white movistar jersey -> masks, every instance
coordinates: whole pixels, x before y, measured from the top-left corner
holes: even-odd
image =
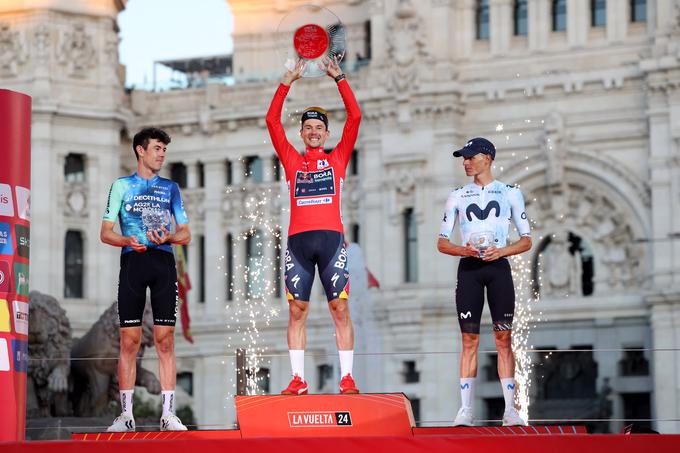
[[[525,203],[521,192],[517,187],[495,180],[483,188],[473,183],[454,189],[448,197],[440,230],[440,237],[449,238],[456,223],[460,225],[462,240],[462,245],[467,244],[472,234],[477,232],[492,231],[495,236],[495,247],[505,247],[511,218],[521,236],[530,236],[530,225],[525,210]]]

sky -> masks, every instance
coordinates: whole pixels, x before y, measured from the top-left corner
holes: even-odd
[[[120,61],[126,68],[127,77],[126,86],[150,89],[153,85],[153,62],[187,57],[208,56],[231,53],[233,46],[231,35],[233,28],[233,19],[226,0],[128,0],[125,10],[118,15],[121,41],[119,47]],[[169,82],[172,72],[159,65],[157,69],[157,81],[161,86]]]

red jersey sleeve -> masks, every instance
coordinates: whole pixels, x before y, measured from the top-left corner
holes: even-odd
[[[336,148],[335,152],[339,152],[344,163],[347,165],[353,152],[358,134],[359,127],[361,119],[361,112],[353,92],[350,87],[346,79],[342,79],[337,85],[345,106],[347,114],[342,136]]]
[[[291,167],[293,160],[300,157],[300,155],[286,138],[286,133],[281,121],[282,108],[290,87],[283,84],[280,84],[272,100],[266,116],[266,122],[272,143],[279,159],[286,169]]]

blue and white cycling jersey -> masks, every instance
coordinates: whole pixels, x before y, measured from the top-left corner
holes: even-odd
[[[489,231],[495,233],[495,248],[504,247],[507,243],[510,222],[511,218],[521,236],[530,236],[530,225],[525,210],[525,203],[521,192],[517,187],[495,180],[484,187],[471,183],[453,190],[448,197],[440,230],[440,237],[449,239],[456,222],[460,225],[462,240],[461,245],[466,245],[473,233]]]
[[[139,243],[143,244],[150,248],[156,248],[172,253],[172,245],[167,243],[157,245],[148,239],[147,234],[150,228],[155,229],[163,225],[170,231],[172,216],[177,224],[187,224],[188,222],[179,189],[175,182],[157,175],[148,180],[136,174],[119,178],[113,184],[110,190],[106,211],[103,220],[114,222],[119,218],[122,236],[135,236]],[[122,253],[133,251],[131,247],[127,246],[122,248]]]

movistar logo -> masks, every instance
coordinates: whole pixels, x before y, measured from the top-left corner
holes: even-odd
[[[470,388],[470,387],[469,383],[465,383],[465,384],[460,385],[461,390],[465,390]]]
[[[500,206],[498,202],[492,199],[487,205],[483,211],[477,204],[471,204],[467,207],[466,211],[466,215],[467,219],[471,222],[472,218],[471,214],[473,214],[480,220],[486,220],[489,216],[492,209],[495,209],[495,217],[500,217]]]
[[[470,317],[471,317],[471,311],[467,311],[466,313],[460,313],[460,318],[462,319],[466,319]]]
[[[507,389],[510,390],[514,390],[515,388],[515,384],[507,384]]]

